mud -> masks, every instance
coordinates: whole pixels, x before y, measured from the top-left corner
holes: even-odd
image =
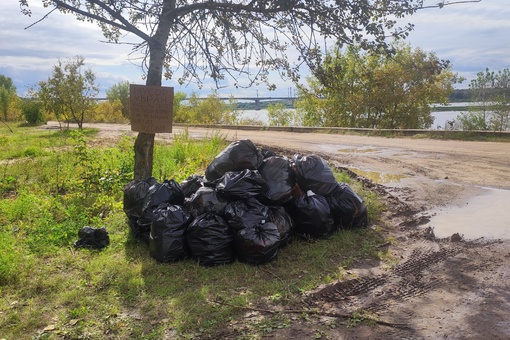
[[[510,339],[510,240],[510,223],[503,224],[499,236],[490,236],[491,223],[486,223],[487,216],[498,216],[509,210],[508,193],[510,189],[510,143],[477,142],[319,134],[303,134],[280,132],[234,130],[212,131],[207,129],[189,128],[188,133],[194,137],[201,138],[219,132],[231,140],[248,138],[257,144],[279,149],[288,153],[318,153],[335,166],[344,169],[370,189],[378,192],[388,205],[383,217],[383,232],[390,242],[384,248],[394,263],[388,264],[361,260],[348,269],[353,278],[321,287],[300,297],[298,309],[310,311],[305,317],[286,312],[284,307],[263,302],[260,311],[253,310],[246,313],[245,317],[225,325],[216,336],[220,338],[325,339]],[[463,238],[462,224],[439,237],[433,232],[442,225],[453,226],[452,220],[438,220],[448,212],[457,211],[466,215],[472,207],[478,208],[476,214],[467,220],[478,224],[480,233],[473,239]],[[278,309],[286,320],[284,326],[267,332],[254,333],[252,325],[275,316],[264,311]],[[96,125],[105,138],[117,136],[121,133],[132,134],[127,125],[103,125]],[[157,139],[171,141],[172,134],[157,135]],[[381,173],[379,182],[367,178]],[[183,128],[175,128],[174,133],[183,132]]]

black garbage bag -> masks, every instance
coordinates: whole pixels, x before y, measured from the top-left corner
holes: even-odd
[[[155,219],[154,212],[157,207],[151,207],[149,208],[144,210],[141,217],[137,219],[136,223],[137,231],[138,229],[138,234],[133,236],[135,236],[140,240],[148,244],[149,244],[150,238],[150,228],[153,220]]]
[[[154,217],[150,227],[149,252],[151,257],[162,263],[174,262],[182,259],[186,257],[188,253],[185,232],[191,217],[190,213],[181,206],[163,203],[153,211]]]
[[[260,196],[261,193],[264,186],[264,181],[258,170],[252,170],[246,169],[241,171],[230,171],[225,173],[216,183],[216,189],[220,195],[230,200],[246,199],[252,197]]]
[[[78,235],[79,239],[74,242],[74,248],[81,248],[102,249],[109,245],[110,241],[108,232],[106,231],[105,227],[99,228],[93,228],[89,226],[85,226],[79,230]]]
[[[268,206],[268,216],[267,221],[275,224],[280,234],[280,248],[281,248],[291,243],[294,230],[294,223],[292,218],[283,206]]]
[[[143,208],[141,216],[138,218],[137,223],[140,233],[139,238],[147,243],[150,241],[149,237],[151,224],[155,218],[154,215],[154,210],[160,205],[164,203],[179,205],[184,205],[184,192],[178,183],[173,179],[171,180],[166,180],[162,183],[157,183],[151,186],[143,204]]]
[[[254,198],[249,198],[249,199],[230,202],[225,208],[223,216],[229,225],[236,231],[238,231],[247,227],[252,227],[268,219],[268,207],[264,205]]]
[[[144,180],[134,180],[128,183],[123,190],[123,209],[128,219],[128,222],[132,235],[137,238],[148,242],[150,227],[149,225],[142,225],[137,222],[142,215],[144,202],[149,190],[158,181],[153,177],[149,178]]]
[[[273,151],[268,149],[262,148],[261,147],[260,151],[264,159],[275,156],[277,156],[277,154]]]
[[[219,178],[229,171],[238,171],[246,169],[256,170],[262,161],[263,157],[260,151],[249,139],[245,140],[234,141],[221,152],[215,158],[208,166],[205,172],[205,176],[209,181],[213,181]]]
[[[215,188],[207,187],[201,187],[188,199],[186,200],[185,205],[190,211],[193,217],[197,217],[205,213],[212,213],[218,215],[223,215],[224,209],[229,202],[219,195],[218,194]]]
[[[128,217],[128,225],[130,229],[132,235],[137,239],[147,244],[149,243],[150,227],[150,221],[149,223],[145,222],[145,218],[136,218]]]
[[[285,157],[275,156],[264,159],[259,168],[259,172],[264,180],[264,186],[262,192],[263,201],[266,201],[270,204],[282,204],[291,200],[293,196],[292,195],[293,188],[296,184],[296,177],[289,159]]]
[[[193,220],[186,230],[186,238],[192,257],[198,261],[200,265],[207,267],[231,263],[235,261],[234,231],[222,217],[211,213],[206,213]]]
[[[181,187],[174,179],[162,181],[164,183],[157,183],[151,186],[144,200],[141,217],[136,221],[142,233],[139,235],[142,240],[149,241],[150,227],[153,220],[154,222],[154,210],[159,206],[164,203],[180,205],[184,205],[184,192]]]
[[[343,229],[351,229],[367,227],[368,225],[368,211],[363,199],[363,198],[354,192],[351,187],[344,183],[341,183],[333,192],[326,197],[331,210],[332,215],[338,228]]]
[[[164,180],[163,183],[157,183],[150,187],[149,191],[144,201],[143,210],[150,209],[150,208],[154,209],[163,203],[166,203],[178,205],[183,205],[185,197],[184,192],[180,185],[176,181],[172,179],[173,180]]]
[[[310,190],[319,195],[325,196],[335,190],[338,185],[332,170],[326,161],[319,156],[315,155],[304,156],[298,155],[293,156],[294,168],[296,175],[297,181],[301,189],[305,192]]]
[[[204,182],[206,181],[204,177],[205,176],[199,175],[195,174],[191,175],[185,180],[180,183],[180,185],[183,190],[185,197],[189,198],[190,197],[200,188],[202,187]]]
[[[240,261],[258,265],[269,262],[277,257],[280,240],[280,234],[276,225],[270,222],[260,223],[252,227],[245,228],[237,232],[235,238],[235,243],[236,255]]]
[[[143,203],[151,187],[158,182],[153,176],[149,178],[144,180],[134,180],[125,185],[123,192],[123,209],[126,215],[136,217],[136,218],[140,217],[143,209]]]
[[[328,202],[324,196],[317,195],[309,191],[306,195],[301,196],[293,200],[289,206],[294,223],[295,229],[297,233],[307,237],[316,238],[326,238],[330,236],[335,229],[335,225]]]

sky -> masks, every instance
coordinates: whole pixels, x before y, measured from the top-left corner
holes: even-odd
[[[108,44],[96,24],[77,21],[73,15],[65,15],[55,11],[44,20],[27,29],[25,29],[49,12],[40,5],[41,0],[31,0],[32,17],[24,16],[20,11],[18,0],[1,0],[0,7],[0,74],[12,78],[20,96],[40,81],[46,81],[51,74],[52,69],[59,61],[79,55],[85,57],[85,68],[90,68],[96,75],[96,82],[101,88],[100,96],[104,96],[106,90],[113,85],[125,80],[135,84],[144,84],[139,61],[130,56],[131,46]],[[467,88],[471,79],[475,78],[477,73],[488,68],[493,71],[510,68],[510,8],[508,0],[483,0],[478,3],[468,3],[446,6],[441,9],[424,9],[403,20],[414,24],[415,28],[406,40],[412,47],[436,53],[438,58],[451,61],[453,71],[467,79],[461,84],[456,85],[457,88]],[[247,89],[225,88],[219,91],[220,95],[286,97],[292,89],[292,84],[275,76],[272,80],[277,86],[276,91],[269,91],[264,85]],[[201,91],[193,84],[183,88],[174,81],[163,80],[163,86],[174,86],[176,91],[190,93],[194,91],[204,96],[208,95],[214,88],[205,86]],[[425,4],[436,4],[439,0],[426,0]]]

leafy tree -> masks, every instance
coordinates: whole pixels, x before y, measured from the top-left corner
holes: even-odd
[[[189,98],[185,98],[188,102],[187,105],[180,104],[174,118],[175,121],[179,123],[204,124],[235,124],[238,119],[238,113],[236,110],[236,103],[232,101],[226,103],[222,100],[220,100],[217,92],[214,92],[206,98],[200,98],[196,93],[192,93]]]
[[[122,108],[122,114],[125,118],[129,118],[129,96],[130,86],[129,81],[124,81],[118,83],[114,85],[109,89],[107,90],[106,95],[109,102],[113,104],[117,100],[121,102]]]
[[[492,90],[495,85],[495,73],[486,68],[485,72],[477,72],[477,78],[472,80],[469,86],[470,90],[470,100],[471,100],[477,103],[477,108],[470,107],[470,114],[461,116],[461,123],[464,129],[473,130],[486,130],[488,126],[489,102],[492,96]]]
[[[268,121],[269,125],[274,126],[287,126],[291,125],[294,121],[294,115],[292,110],[285,109],[285,105],[281,102],[279,103],[269,104],[267,108]]]
[[[304,125],[323,126],[336,126],[366,128],[428,128],[433,122],[430,103],[447,103],[449,94],[453,91],[453,84],[461,80],[451,70],[449,63],[438,59],[434,53],[427,53],[403,44],[394,44],[394,53],[390,54],[382,50],[377,53],[363,51],[358,47],[348,47],[345,52],[337,48],[327,54],[323,63],[316,69],[316,77],[308,80],[309,88],[300,87],[301,100],[296,103],[297,108],[301,113]]]
[[[491,121],[491,125],[493,129],[501,131],[510,129],[510,69],[505,69],[498,72],[496,84],[495,105]]]
[[[93,110],[96,104],[94,97],[100,92],[95,84],[95,74],[89,69],[82,72],[81,68],[84,64],[84,57],[78,56],[65,62],[59,60],[58,64],[53,68],[52,76],[45,82],[40,82],[37,96],[46,111],[54,114],[59,121],[66,121],[68,124],[70,120],[76,121],[80,130],[82,128],[86,113]]]
[[[16,96],[16,88],[13,83],[13,80],[9,77],[3,76],[5,75],[0,75],[0,108],[2,112],[4,121],[8,120],[9,107],[10,107],[13,100]]]
[[[43,113],[41,107],[41,103],[36,100],[29,99],[25,99],[22,103],[21,106],[22,114],[27,122],[31,124],[43,123],[44,121]]]
[[[123,114],[124,105],[122,104],[120,99],[116,99],[112,101],[107,101],[99,103],[93,110],[93,116],[90,117],[92,121],[97,122],[122,123],[129,121]]]
[[[495,72],[487,69],[477,73],[477,77],[470,82],[469,88],[471,105],[468,112],[463,113],[459,118],[460,124],[464,130],[497,130],[502,131],[510,128],[510,69],[505,69]]]
[[[425,7],[422,0],[321,1],[317,0],[262,1],[254,0],[45,0],[40,0],[50,11],[58,10],[63,13],[73,13],[78,19],[96,22],[101,28],[105,37],[112,42],[119,42],[124,32],[130,32],[142,40],[135,47],[143,53],[146,70],[146,85],[161,86],[163,76],[168,79],[176,77],[179,83],[185,84],[193,80],[201,84],[204,79],[213,79],[218,86],[226,86],[226,76],[234,78],[234,86],[248,86],[263,82],[273,89],[269,76],[273,70],[292,80],[297,80],[300,66],[305,63],[312,69],[321,62],[323,41],[338,41],[346,45],[360,44],[367,48],[386,47],[385,39],[388,34],[401,38],[407,36],[413,25],[397,26],[395,20]],[[152,177],[154,134],[139,133],[135,142],[135,179]],[[19,0],[23,14],[31,15],[29,3],[37,0]],[[296,60],[287,59],[289,48],[297,50],[301,56]],[[434,7],[443,7],[450,4],[442,2]]]
[[[188,98],[187,97],[186,93],[182,92],[176,92],[174,93],[173,106],[173,115],[174,113],[173,120],[176,122],[185,122],[186,120],[182,109],[182,102],[186,100]]]

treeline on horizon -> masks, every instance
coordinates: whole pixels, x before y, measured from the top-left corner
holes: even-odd
[[[455,89],[449,96],[449,102],[452,103],[467,102],[471,101],[471,94],[470,89]]]

